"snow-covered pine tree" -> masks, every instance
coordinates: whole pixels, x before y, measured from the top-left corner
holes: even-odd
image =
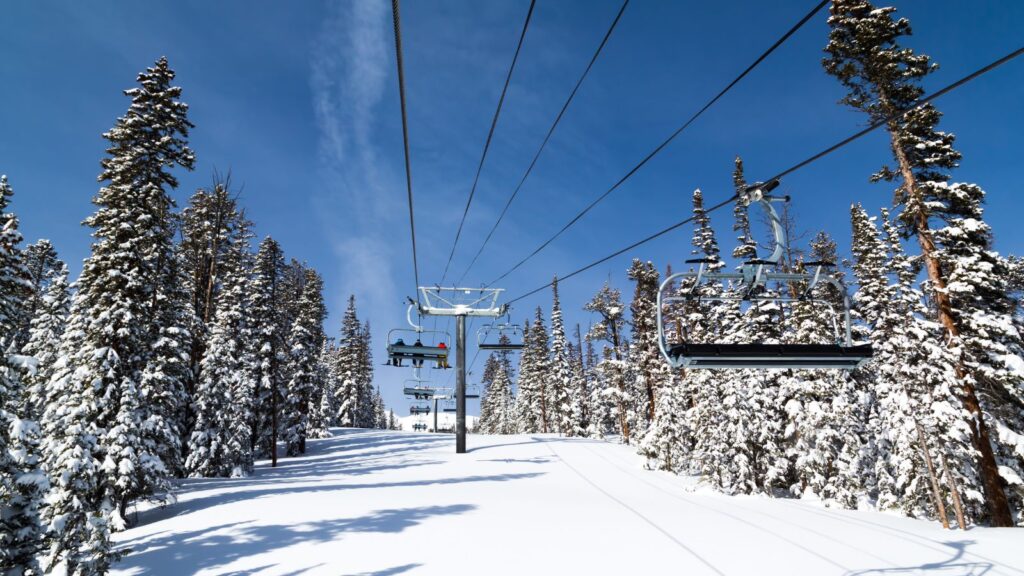
[[[375,409],[374,412],[374,427],[378,429],[387,429],[387,414],[383,399],[379,388],[375,388],[373,396]]]
[[[254,273],[250,288],[251,293],[250,316],[252,322],[255,375],[254,410],[252,440],[255,453],[263,457],[270,456],[275,467],[277,459],[277,442],[280,425],[280,413],[283,403],[285,388],[285,367],[287,360],[287,334],[281,304],[281,283],[285,266],[283,254],[279,244],[268,236],[261,242],[257,253]]]
[[[580,327],[578,323],[575,328],[575,335],[576,343],[574,347],[570,342],[572,352],[571,357],[572,370],[571,372],[572,384],[569,390],[570,421],[572,425],[567,435],[582,437],[588,437],[592,414],[590,397],[591,389],[584,364],[583,345]]]
[[[738,232],[737,243],[732,252],[733,258],[741,262],[756,258],[757,243],[752,234],[747,207],[742,202],[735,202],[734,207],[734,218],[733,231]],[[741,157],[737,156],[734,161],[735,167],[733,175],[733,181],[735,190],[738,194],[743,192],[747,186],[744,174],[743,163]]]
[[[358,426],[358,413],[362,366],[360,360],[359,350],[362,345],[362,328],[357,316],[354,295],[350,295],[349,301],[342,322],[341,338],[335,359],[335,365],[338,381],[335,391],[335,404],[337,411],[337,426],[350,427]]]
[[[857,402],[854,380],[845,372],[818,370],[793,370],[780,377],[780,393],[786,416],[785,447],[793,475],[789,489],[796,497],[808,491],[827,503],[834,502],[849,503],[851,494],[859,492],[859,471],[857,465],[861,436],[855,407]],[[832,306],[831,312],[825,304],[809,300],[798,300],[791,305],[785,317],[786,322],[784,339],[794,343],[809,344],[832,343],[841,336],[834,331],[842,319],[830,316],[843,309],[842,295],[832,285],[823,283],[816,286],[811,296]],[[811,241],[811,261],[837,263],[835,242],[822,231]],[[797,260],[794,267],[797,272],[806,272],[803,261]],[[806,286],[794,286],[795,293],[804,293]]]
[[[310,398],[309,409],[308,438],[326,438],[330,436],[329,426],[335,412],[333,405],[333,396],[331,386],[332,372],[330,368],[331,360],[331,342],[325,337],[318,353],[317,362],[317,385]]]
[[[551,319],[551,353],[548,371],[547,396],[547,407],[551,424],[560,434],[571,435],[574,429],[572,418],[572,407],[570,401],[570,392],[574,385],[572,362],[572,357],[565,331],[558,293],[558,281],[556,276],[552,282],[553,299]]]
[[[291,376],[285,397],[285,404],[282,411],[282,440],[287,443],[287,456],[295,456],[305,453],[308,432],[311,400],[320,386],[319,356],[325,339],[323,323],[326,317],[326,309],[323,299],[323,280],[315,270],[308,268],[305,273],[305,280],[290,338],[289,372]]]
[[[153,296],[150,313],[150,351],[140,382],[140,411],[142,426],[142,447],[144,455],[139,473],[139,483],[143,493],[166,497],[170,496],[170,476],[184,474],[184,450],[187,442],[189,390],[194,389],[193,376],[189,353],[192,347],[190,327],[195,325],[186,279],[181,268],[180,256],[173,245],[174,226],[169,224],[162,232],[161,239],[170,248],[157,262],[152,288]],[[165,212],[168,222],[171,214]]]
[[[33,287],[30,281],[29,272],[25,266],[24,257],[19,246],[23,239],[18,229],[19,223],[16,215],[8,210],[13,191],[5,175],[0,175],[0,347],[0,355],[5,354],[7,350],[14,348],[26,303],[33,295]]]
[[[13,192],[4,175],[0,177],[0,572],[7,574],[40,573],[36,557],[42,546],[42,533],[40,529],[39,510],[47,483],[38,466],[38,426],[33,420],[23,419],[25,407],[24,368],[30,374],[35,371],[37,361],[14,355],[20,330],[19,326],[28,300],[34,297],[35,290],[19,246],[22,240],[16,216],[7,210]]]
[[[1007,296],[1006,275],[1001,259],[991,249],[993,234],[982,218],[983,189],[971,183],[950,183],[950,171],[957,166],[962,155],[953,148],[954,135],[937,130],[941,115],[932,104],[916,105],[923,92],[922,79],[935,68],[929,57],[899,45],[900,38],[910,34],[910,24],[905,18],[893,19],[894,8],[877,8],[867,0],[835,0],[829,20],[831,31],[824,67],[850,91],[842,102],[868,114],[873,122],[901,112],[903,116],[886,122],[896,169],[885,167],[871,178],[899,182],[895,200],[902,209],[898,216],[905,235],[916,237],[927,276],[926,291],[949,347],[959,356],[956,368],[961,403],[972,415],[971,433],[990,523],[995,526],[1013,526],[1024,514],[1017,518],[1004,488],[1008,476],[1000,473],[1001,464],[1019,478],[1024,458],[1002,440],[1004,428],[1017,435],[1024,431],[1021,359],[1022,353],[1021,337],[1011,322],[1012,304]]]
[[[630,416],[633,399],[628,387],[626,375],[627,368],[625,358],[626,343],[622,333],[625,321],[623,315],[624,308],[621,301],[621,292],[617,289],[612,288],[606,283],[602,288],[584,307],[585,311],[598,314],[600,318],[596,323],[592,324],[587,336],[588,341],[600,341],[605,343],[602,352],[602,360],[594,367],[602,382],[600,393],[611,405],[614,412],[613,417],[617,423],[617,433],[621,435],[622,441],[628,444],[631,440],[631,425]]]
[[[535,319],[527,334],[520,360],[517,401],[516,408],[521,432],[526,433],[549,432],[552,428],[554,414],[549,409],[549,386],[550,354],[548,333],[544,324],[541,308],[537,307],[535,314]]]
[[[69,329],[62,340],[60,357],[47,397],[60,404],[48,406],[44,417],[46,468],[56,483],[48,499],[47,516],[53,541],[51,561],[64,563],[71,571],[104,573],[117,554],[113,552],[108,532],[125,528],[124,511],[132,499],[154,495],[148,491],[162,484],[170,473],[158,454],[145,441],[149,415],[142,405],[144,371],[154,355],[154,332],[175,327],[160,325],[158,285],[167,278],[162,271],[174,257],[171,215],[173,203],[165,188],[176,188],[177,180],[169,170],[175,166],[191,169],[195,159],[185,140],[192,125],[187,118],[187,105],[179,100],[181,89],[170,84],[175,76],[164,57],[138,76],[139,87],[124,91],[133,100],[127,113],[103,137],[110,143],[99,180],[107,183],[93,200],[99,209],[84,222],[94,230],[92,250],[77,285]]]
[[[190,476],[242,476],[251,471],[253,460],[252,436],[254,380],[254,359],[249,346],[253,337],[248,310],[248,298],[252,259],[250,252],[250,235],[247,224],[236,237],[230,239],[224,259],[218,265],[219,288],[215,296],[216,302],[211,306],[215,311],[209,326],[209,337],[201,363],[198,382],[192,399],[195,421],[190,437],[186,471]]]
[[[375,403],[374,396],[371,333],[369,322],[365,321],[361,329],[356,354],[358,370],[356,378],[358,383],[357,426],[368,428],[375,428]]]
[[[25,398],[24,417],[40,423],[45,408],[46,387],[53,374],[58,359],[59,345],[68,320],[71,298],[68,282],[68,272],[64,263],[59,263],[29,325],[29,338],[22,350],[23,354],[36,358],[36,372],[25,376]]]
[[[634,259],[627,273],[628,278],[636,283],[633,299],[630,306],[632,320],[631,325],[632,336],[630,362],[637,386],[636,419],[638,424],[637,435],[642,438],[655,420],[657,395],[668,380],[668,370],[658,347],[657,312],[656,304],[658,291],[660,284],[660,274],[651,262],[642,263],[639,259]]]
[[[185,286],[191,309],[189,364],[193,374],[186,391],[190,398],[195,395],[202,376],[203,361],[216,319],[216,308],[221,291],[227,284],[225,279],[235,242],[244,236],[247,243],[253,226],[244,216],[237,202],[237,194],[230,190],[230,175],[223,178],[215,172],[213,186],[209,190],[200,188],[193,194],[181,215],[181,240],[179,247],[182,271],[186,278]],[[190,438],[197,415],[192,412],[193,404],[189,402],[184,415],[186,438]]]
[[[495,373],[497,369],[498,359],[496,353],[492,353],[486,359],[482,373],[480,382],[481,390],[480,411],[477,422],[477,426],[481,433],[488,434],[494,434],[492,419],[492,406],[494,399],[490,393]]]
[[[34,243],[26,246],[22,253],[28,281],[30,286],[28,295],[20,310],[17,331],[14,341],[15,349],[20,351],[28,341],[31,321],[37,314],[43,298],[52,282],[63,266],[52,243],[46,239],[42,239]]]
[[[498,362],[495,367],[494,377],[489,390],[491,416],[487,433],[496,434],[514,434],[517,430],[515,410],[515,404],[511,389],[511,384],[508,365],[502,362]]]
[[[854,271],[860,288],[855,296],[856,313],[869,327],[876,354],[866,369],[859,371],[858,377],[868,380],[872,393],[866,427],[871,442],[869,455],[875,460],[865,475],[871,481],[869,494],[881,509],[898,509],[909,515],[942,519],[945,513],[941,508],[945,497],[934,469],[938,456],[946,451],[957,455],[966,468],[957,474],[974,475],[966,424],[968,415],[961,408],[959,416],[948,407],[960,405],[951,393],[956,357],[935,337],[940,326],[926,319],[921,293],[915,286],[918,272],[904,252],[894,226],[885,218],[886,233],[883,237],[861,206],[855,204],[852,208]],[[958,430],[960,434],[942,434],[951,442],[944,448],[937,426],[942,421]],[[895,284],[889,283],[888,276],[895,278]],[[977,488],[976,480],[967,484]]]
[[[671,374],[664,368],[664,379],[672,378],[662,388],[658,397],[654,420],[641,445],[641,452],[654,462],[656,468],[678,472],[683,470],[694,444],[690,419],[703,411],[716,410],[717,406],[702,405],[696,410],[691,409],[698,397],[708,402],[718,402],[715,398],[698,394],[699,390],[720,375],[706,370],[693,370]],[[688,341],[707,342],[716,340],[721,328],[715,324],[716,312],[721,305],[712,301],[699,305],[695,302],[682,305],[671,311],[679,316],[669,323],[675,325],[680,337],[685,335]],[[702,260],[706,270],[713,272],[721,270],[724,266],[720,256],[720,251],[710,219],[704,207],[702,192],[698,188],[692,195],[695,228],[692,241],[694,260]],[[685,282],[675,288],[680,295],[691,292],[711,297],[722,295],[721,285],[717,281],[694,287],[692,282]],[[745,235],[749,233],[749,225],[745,224],[746,210],[737,213],[744,220],[737,223],[738,230],[746,227]],[[656,339],[646,346],[654,345],[654,353],[659,353]],[[656,313],[656,300],[652,302],[650,314]]]
[[[894,365],[901,371],[892,378],[903,385],[902,392],[909,398],[908,405],[917,407],[913,419],[918,447],[924,458],[925,469],[931,478],[934,505],[940,520],[945,522],[945,516],[936,500],[951,497],[959,515],[965,512],[967,521],[976,522],[985,517],[985,505],[982,497],[983,491],[976,465],[976,455],[970,436],[971,415],[957,396],[957,352],[943,345],[941,325],[929,320],[925,297],[917,286],[920,271],[914,260],[904,252],[898,228],[884,209],[883,224],[890,260],[890,274],[896,278],[896,291],[892,303],[897,323],[895,345],[904,347],[903,354]],[[944,487],[937,468],[939,462],[953,463],[953,467],[945,466],[946,481]],[[958,487],[954,495],[946,490],[951,486]]]

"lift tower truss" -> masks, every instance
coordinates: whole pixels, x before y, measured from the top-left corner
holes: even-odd
[[[420,287],[419,313],[425,316],[454,316],[456,320],[455,352],[456,358],[456,453],[466,453],[466,320],[467,316],[497,318],[505,315],[507,306],[497,304],[503,289],[494,288],[463,288],[434,286],[436,287]]]

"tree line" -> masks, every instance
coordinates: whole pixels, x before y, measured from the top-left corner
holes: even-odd
[[[567,340],[555,281],[549,335],[539,307],[529,325],[516,376],[508,354],[494,354],[486,364],[480,430],[491,433],[554,432],[574,436],[614,436],[637,447],[657,469],[700,475],[710,485],[728,494],[811,495],[833,506],[893,510],[950,524],[1024,525],[1024,281],[1024,260],[993,251],[993,233],[983,217],[984,190],[976,184],[952,181],[962,155],[953,147],[955,135],[939,129],[941,114],[932,103],[919,105],[922,79],[936,68],[930,58],[900,44],[911,31],[909,21],[864,0],[834,0],[823,67],[849,91],[842,103],[865,114],[872,123],[903,113],[885,123],[893,162],[870,176],[870,181],[895,185],[893,205],[873,215],[859,203],[850,207],[852,255],[840,275],[857,287],[853,302],[856,340],[873,343],[875,358],[856,371],[790,370],[673,370],[658,356],[655,302],[661,276],[653,263],[634,260],[627,273],[635,288],[627,321],[619,290],[607,284],[583,308],[594,316],[586,339]],[[834,343],[830,313],[800,300],[791,303],[685,302],[665,308],[667,339],[727,343]],[[693,254],[717,271],[727,266],[699,189],[693,195]],[[805,261],[839,262],[835,243],[824,230],[811,239],[808,251],[794,250],[783,256],[783,270],[803,270]],[[731,230],[737,237],[730,256],[735,264],[757,258],[758,242],[744,205],[736,204]],[[737,294],[735,286],[690,281],[667,289],[710,297]],[[814,289],[818,298],[840,304],[836,290],[826,285]],[[739,157],[733,179],[738,192],[747,186]],[[784,224],[794,230],[794,217],[787,215]]]
[[[0,573],[33,574],[56,571],[72,574],[104,574],[119,556],[110,535],[129,526],[129,506],[140,500],[170,501],[175,477],[240,477],[252,473],[254,460],[304,454],[309,439],[329,436],[328,426],[395,427],[395,416],[387,413],[379,392],[374,386],[369,324],[358,320],[354,297],[349,299],[338,340],[326,336],[322,277],[312,266],[286,257],[278,241],[266,236],[253,251],[255,232],[227,178],[215,177],[211,188],[197,190],[179,212],[169,192],[179,186],[175,170],[192,170],[196,158],[187,141],[192,124],[166,58],[137,75],[137,86],[123,92],[131,101],[128,109],[103,136],[107,143],[94,212],[83,223],[92,229],[93,242],[79,279],[71,285],[67,268],[48,239],[25,246],[10,204],[14,193],[5,176],[0,179],[0,400]]]

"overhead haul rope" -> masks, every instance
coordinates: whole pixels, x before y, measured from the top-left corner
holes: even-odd
[[[490,286],[505,278],[539,253],[624,183],[666,147],[688,127],[787,40],[827,4],[829,0],[822,0],[817,5],[776,41],[751,64],[683,124],[656,147],[606,191],[595,199],[552,236],[539,245],[536,249],[498,277],[485,286]]]
[[[764,181],[769,182],[780,179],[818,160],[847,145],[882,126],[900,118],[909,112],[946,94],[964,85],[982,75],[1024,54],[1024,47],[1022,47],[918,101],[904,110],[898,111],[874,123],[852,135],[798,163]],[[558,278],[559,281],[564,281],[609,260],[679,228],[684,225],[693,221],[696,217],[689,217],[608,255]],[[705,214],[709,214],[737,200],[738,194],[737,193],[706,210]],[[553,282],[549,282],[510,301],[509,305],[552,286]]]

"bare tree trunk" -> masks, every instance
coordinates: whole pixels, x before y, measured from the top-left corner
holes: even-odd
[[[1003,488],[985,420],[975,388],[967,377],[967,369],[959,359],[955,371],[962,387],[959,395],[964,406],[972,414],[971,437],[972,443],[979,454],[978,465],[991,525],[999,527],[1014,527],[1009,501]],[[938,319],[949,335],[949,344],[952,348],[958,345],[960,333],[953,311],[952,302],[946,289],[947,285],[939,262],[936,256],[937,248],[931,233],[927,214],[922,207],[913,214],[918,240],[928,277],[932,284]],[[922,204],[917,184],[910,163],[897,138],[898,127],[892,121],[888,127],[893,151],[898,161],[905,191],[908,198],[915,199],[917,204]]]
[[[940,455],[944,471],[951,494],[958,525],[961,530],[966,530],[966,524],[961,500],[957,484],[948,463],[946,455],[943,451]]]
[[[914,418],[914,424],[925,460],[928,472],[933,500],[937,514],[944,528],[949,530],[949,524],[947,514],[940,490],[939,484],[923,429],[915,416]]]

